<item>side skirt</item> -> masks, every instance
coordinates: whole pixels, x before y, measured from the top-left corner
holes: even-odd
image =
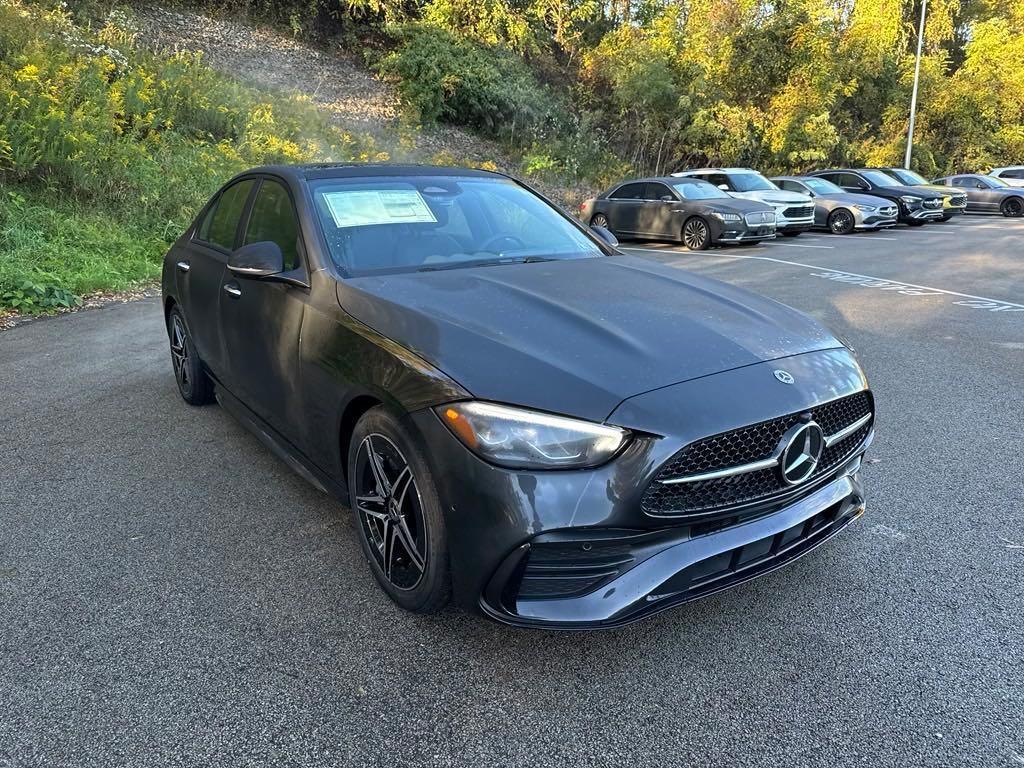
[[[289,441],[220,384],[215,383],[215,395],[218,403],[294,471],[317,489],[347,505],[348,501],[348,490],[344,483],[333,478],[314,465]]]

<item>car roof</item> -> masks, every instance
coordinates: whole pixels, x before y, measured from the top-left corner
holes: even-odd
[[[742,172],[749,172],[758,173],[754,169],[742,167],[706,167],[704,168],[687,169],[685,170],[676,172],[673,176],[693,173],[704,172],[739,173]]]
[[[372,177],[401,176],[441,176],[509,178],[503,173],[463,167],[396,163],[353,163],[316,163],[289,165],[268,165],[250,169],[247,174],[268,173],[295,179],[299,178],[312,179]]]
[[[1024,165],[1010,165],[1012,166],[996,167],[991,169],[990,174],[998,171],[1013,170],[1024,170]],[[978,175],[989,175],[987,174],[975,174]]]

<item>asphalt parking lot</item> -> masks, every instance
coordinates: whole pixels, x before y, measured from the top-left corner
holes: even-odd
[[[876,392],[878,435],[864,471],[869,498],[867,515],[842,536],[784,571],[620,630],[585,634],[514,630],[453,610],[432,619],[405,615],[377,589],[365,564],[348,513],[294,474],[218,408],[190,409],[173,386],[158,300],[149,300],[33,322],[0,335],[0,765],[295,765],[546,765],[852,766],[1024,766],[1024,282],[1024,221],[969,215],[945,224],[840,237],[817,233],[756,246],[692,253],[659,244],[631,243],[622,247],[775,297],[823,320],[855,347]]]

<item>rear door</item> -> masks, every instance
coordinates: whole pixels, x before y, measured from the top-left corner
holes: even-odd
[[[176,262],[176,281],[185,316],[199,356],[214,375],[222,381],[226,363],[219,320],[219,295],[228,257],[235,246],[239,233],[240,220],[255,186],[255,179],[247,178],[225,187],[208,207]]]
[[[640,207],[644,203],[645,184],[641,182],[626,183],[615,190],[609,195],[608,218],[612,230],[617,233],[638,233]]]
[[[228,387],[246,405],[297,446],[301,446],[302,434],[294,427],[302,422],[299,416],[302,406],[299,371],[299,337],[305,309],[309,299],[309,281],[304,248],[291,191],[283,180],[273,177],[262,177],[244,221],[239,245],[268,241],[277,243],[284,257],[285,271],[279,275],[261,278],[237,275],[225,269],[219,298],[221,322],[229,372]]]

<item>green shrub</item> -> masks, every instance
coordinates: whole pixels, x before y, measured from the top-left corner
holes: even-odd
[[[505,50],[457,37],[445,29],[423,24],[413,24],[394,29],[398,47],[378,64],[378,70],[394,78],[402,101],[412,119],[425,122],[442,121],[463,125],[487,136],[505,138],[524,146],[549,128],[564,108],[546,86],[540,84],[522,60]]]

